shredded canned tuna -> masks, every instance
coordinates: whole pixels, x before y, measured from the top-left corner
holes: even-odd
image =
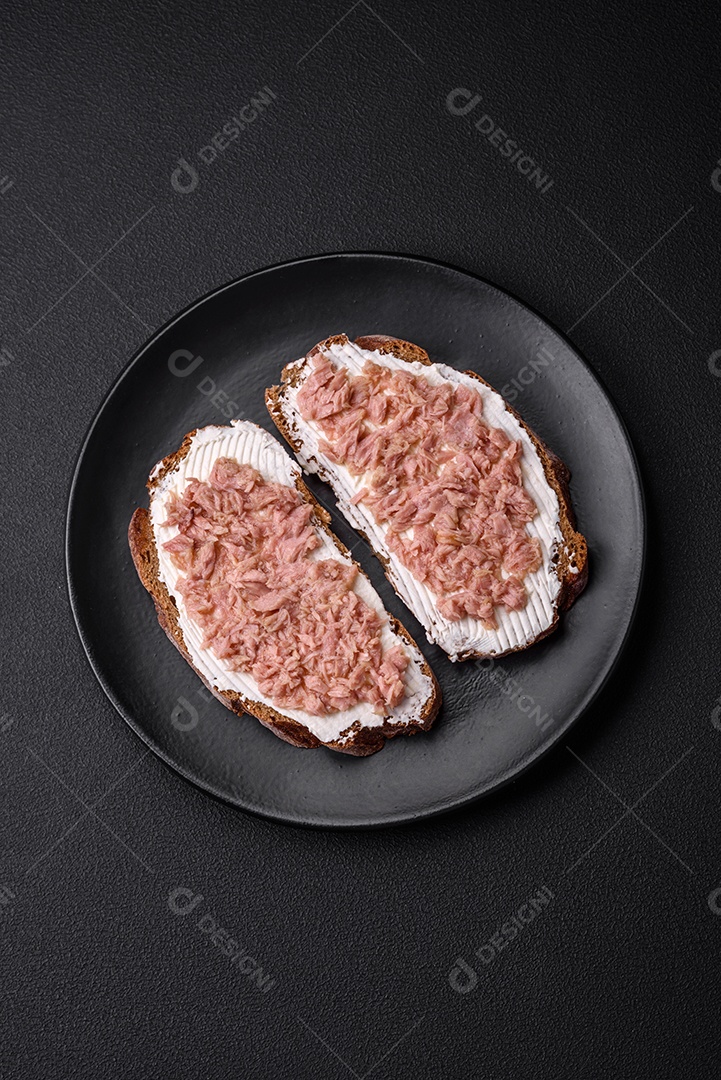
[[[262,694],[279,708],[297,709],[319,716],[369,703],[375,712],[384,713],[399,704],[405,694],[404,675],[409,658],[401,645],[382,649],[382,617],[353,590],[358,568],[337,558],[311,558],[322,542],[310,521],[313,512],[295,488],[265,480],[255,468],[228,458],[219,458],[206,482],[191,478],[181,496],[170,497],[166,525],[178,529],[177,535],[163,545],[182,575],[176,584],[191,619],[204,633],[203,645],[234,669],[245,672],[255,680]]]
[[[333,462],[346,468],[359,486],[353,502],[368,508],[378,524],[385,528],[388,547],[402,565],[434,594],[439,611],[449,620],[476,617],[489,629],[497,628],[495,607],[521,611],[528,601],[523,577],[541,566],[542,554],[538,540],[528,535],[525,525],[537,515],[537,506],[522,485],[521,444],[484,421],[482,394],[466,385],[434,384],[412,371],[392,370],[368,360],[358,376],[336,368],[326,356],[316,355],[313,370],[298,393],[297,405],[303,419],[316,424],[323,436],[318,448]]]

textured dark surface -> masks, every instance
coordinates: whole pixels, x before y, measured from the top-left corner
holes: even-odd
[[[430,261],[370,254],[304,259],[250,275],[192,306],[143,349],[109,394],[82,450],[68,510],[68,564],[70,593],[82,638],[100,680],[124,717],[163,759],[204,788],[238,806],[287,823],[344,827],[396,824],[456,808],[512,779],[564,737],[607,680],[623,648],[638,601],[644,554],[643,502],[635,460],[621,422],[595,376],[573,350],[539,318],[503,292],[472,276]],[[382,327],[403,339],[422,342],[434,359],[464,369],[471,363],[496,387],[511,386],[520,370],[534,378],[521,386],[524,417],[572,470],[573,510],[591,549],[593,570],[587,588],[549,640],[502,660],[452,664],[440,647],[429,645],[421,626],[395,594],[377,559],[336,509],[332,489],[311,476],[307,483],[333,515],[333,528],[367,572],[389,610],[401,619],[424,651],[440,685],[444,702],[432,733],[411,739],[397,738],[369,761],[325,751],[301,755],[252,720],[236,720],[200,686],[197,676],[170,645],[132,565],[126,527],[137,506],[147,504],[145,482],[153,464],[178,447],[187,430],[227,422],[224,412],[255,423],[279,437],[264,402],[265,389],[278,381],[285,360],[302,356],[331,329],[343,328],[354,338],[367,326]]]
[[[716,17],[696,6],[641,15],[609,2],[551,9],[531,4],[415,9],[357,3],[204,8],[185,5],[12,5],[3,12],[0,170],[2,459],[4,470],[1,728],[3,799],[0,912],[2,1039],[0,1070],[9,1077],[469,1077],[707,1077],[717,1073],[721,862],[719,827],[718,413],[721,404],[718,239],[721,202],[716,94]],[[564,748],[491,801],[430,824],[344,836],[278,826],[236,812],[195,790],[150,756],[108,703],[85,661],[66,598],[62,540],[66,495],[77,448],[108,386],[148,334],[198,295],[255,267],[319,251],[362,248],[411,251],[460,264],[519,294],[573,339],[605,381],[628,423],[646,481],[651,543],[644,602],[631,647],[613,682]],[[205,165],[196,152],[265,85],[278,97],[216,161]],[[473,125],[486,113],[554,180],[543,194]],[[276,981],[265,993],[196,926],[209,913]],[[545,885],[554,897],[492,960],[485,945]],[[197,165],[199,185],[183,196],[169,182],[181,155]],[[174,915],[167,895],[180,885],[204,896],[192,914]],[[450,114],[445,97],[460,86],[483,98],[467,116]],[[448,983],[458,957],[475,968],[479,983],[464,995]]]

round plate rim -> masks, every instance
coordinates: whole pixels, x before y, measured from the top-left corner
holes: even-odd
[[[66,588],[75,626],[90,667],[103,692],[120,716],[153,753],[176,773],[201,790],[225,804],[262,818],[293,827],[342,830],[374,830],[432,819],[472,805],[497,793],[524,774],[555,748],[562,737],[579,721],[601,694],[612,677],[625,650],[637,617],[644,585],[647,559],[647,505],[638,459],[625,421],[607,387],[573,342],[540,312],[512,292],[480,275],[443,260],[397,252],[353,250],[329,252],[282,261],[251,271],[206,292],[160,326],[133,354],[104,395],[82,439],[73,468],[67,496],[64,537]],[[194,775],[170,758],[120,704],[94,659],[92,646],[82,624],[71,573],[72,519],[79,477],[90,441],[107,404],[123,381],[148,350],[172,327],[190,313],[218,295],[251,279],[285,268],[328,260],[355,258],[388,260],[434,266],[456,273],[480,283],[508,298],[536,317],[564,342],[598,386],[616,418],[628,452],[638,493],[641,542],[640,563],[634,601],[625,633],[603,678],[588,693],[583,701],[557,729],[553,738],[483,790],[425,809],[385,816],[375,821],[324,822],[295,818],[236,800],[212,784]]]

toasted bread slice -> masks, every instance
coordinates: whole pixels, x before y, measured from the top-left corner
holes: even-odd
[[[229,427],[207,427],[189,432],[179,449],[154,466],[147,485],[150,496],[150,509],[137,508],[129,526],[129,546],[141,582],[152,597],[161,627],[211,692],[232,712],[251,714],[283,740],[297,747],[314,748],[322,745],[349,755],[367,756],[381,749],[388,737],[430,729],[442,699],[436,679],[415,642],[401,624],[387,612],[367,577],[360,571],[353,588],[384,620],[381,641],[384,647],[402,643],[410,660],[404,676],[406,690],[403,700],[386,715],[377,715],[364,702],[346,711],[317,716],[296,709],[280,710],[260,692],[250,675],[229,669],[227,664],[202,645],[202,633],[189,617],[182,598],[175,588],[179,573],[161,545],[178,531],[165,525],[165,504],[172,491],[180,495],[191,477],[205,481],[218,457],[228,457],[253,466],[268,480],[296,487],[301,499],[313,506],[311,523],[323,546],[318,550],[322,557],[353,563],[349,553],[329,528],[330,516],[302,483],[301,470],[274,438],[254,423],[234,420]]]
[[[266,391],[266,403],[273,421],[291,445],[304,468],[332,485],[339,508],[351,525],[364,536],[381,562],[394,589],[427,631],[428,639],[443,648],[452,660],[500,656],[522,650],[551,633],[558,624],[560,612],[569,607],[585,586],[588,572],[586,540],[576,529],[570,501],[568,469],[540,440],[501,396],[478,374],[432,363],[424,350],[417,345],[383,335],[364,336],[352,343],[344,334],[332,336],[315,346],[304,358],[290,363],[283,370],[281,384]],[[387,527],[376,522],[371,510],[351,501],[363,488],[363,477],[353,477],[345,466],[334,462],[319,448],[323,436],[317,423],[303,419],[297,404],[298,393],[313,368],[313,360],[320,352],[336,367],[357,376],[366,361],[400,371],[408,364],[416,375],[422,375],[435,385],[444,382],[472,387],[482,396],[485,423],[503,429],[510,439],[521,442],[523,485],[536,503],[539,513],[526,527],[528,535],[537,539],[543,555],[541,568],[526,575],[527,604],[521,611],[495,607],[497,629],[490,629],[479,620],[466,615],[458,620],[447,620],[437,608],[437,597],[402,565],[386,544]]]

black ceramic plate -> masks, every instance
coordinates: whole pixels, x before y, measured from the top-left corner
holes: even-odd
[[[107,396],[83,445],[72,486],[67,523],[67,562],[71,602],[84,648],[105,691],[124,719],[159,756],[194,783],[237,806],[286,822],[342,827],[380,825],[427,817],[474,800],[519,774],[558,741],[600,691],[627,637],[639,593],[644,555],[644,509],[636,463],[623,423],[593,372],[564,339],[524,305],[488,283],[451,267],[414,258],[348,253],[298,261],[254,273],[197,302],[158,333],[131,362]],[[547,641],[492,665],[475,662],[451,664],[440,649],[428,645],[421,628],[396,597],[367,546],[334,514],[334,528],[369,574],[389,609],[400,617],[422,647],[442,686],[444,704],[432,733],[394,739],[372,758],[352,758],[323,749],[303,750],[286,745],[251,717],[236,717],[211,697],[161,631],[151,601],[137,579],[126,541],[127,526],[135,506],[148,504],[144,485],[152,464],[178,447],[187,430],[236,417],[249,418],[276,434],[264,407],[264,388],[278,381],[282,366],[328,335],[340,332],[355,336],[378,332],[417,342],[436,360],[461,368],[472,367],[511,400],[527,422],[572,470],[572,495],[580,529],[588,537],[591,573],[587,590]],[[327,504],[333,495],[313,478],[309,486]]]

